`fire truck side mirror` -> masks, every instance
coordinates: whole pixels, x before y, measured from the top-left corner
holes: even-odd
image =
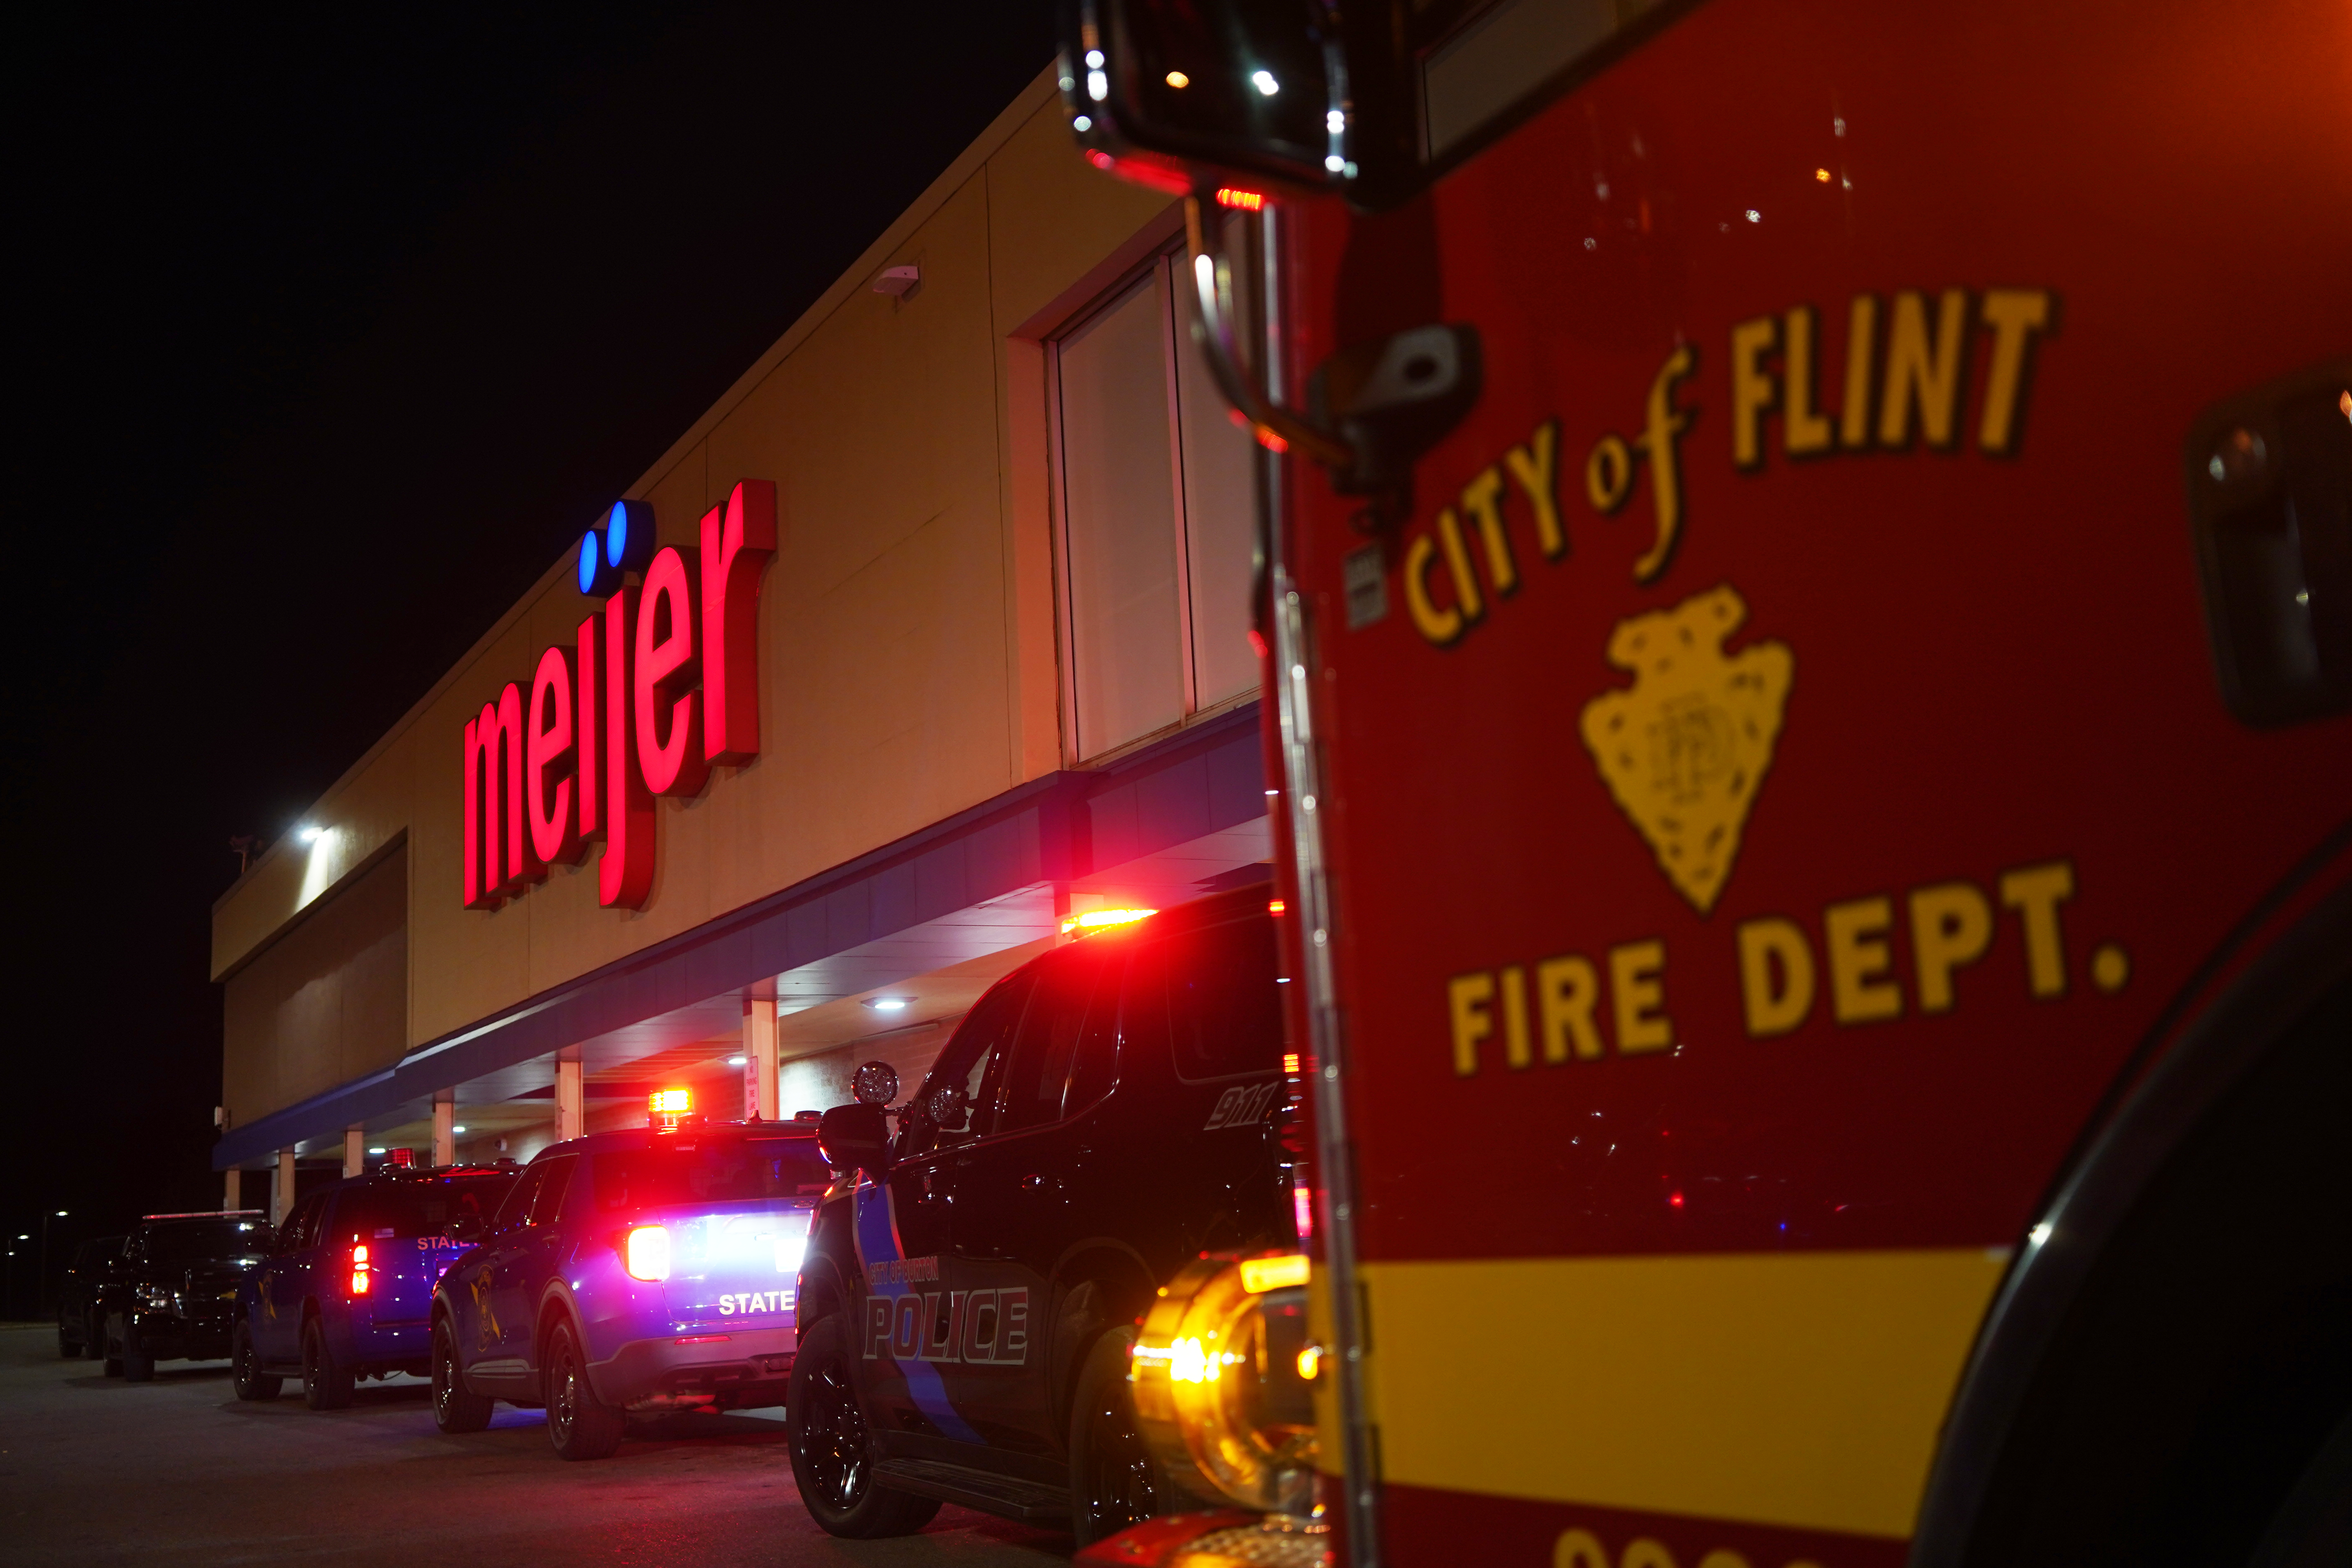
[[[847,1173],[862,1170],[878,1175],[887,1170],[889,1136],[886,1113],[880,1106],[860,1103],[827,1109],[820,1120],[817,1142],[820,1152],[834,1170]]]
[[[1179,6],[1141,0],[1066,0],[1060,28],[1059,82],[1073,133],[1096,166],[1181,194],[1204,181],[1309,194],[1344,189],[1352,174],[1346,68],[1336,20],[1318,0],[1276,0],[1273,5],[1215,0]]]

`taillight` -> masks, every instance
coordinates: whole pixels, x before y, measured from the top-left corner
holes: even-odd
[[[350,1281],[350,1293],[355,1296],[369,1292],[372,1269],[369,1261],[369,1248],[364,1243],[353,1247]]]
[[[670,1240],[667,1226],[657,1224],[633,1227],[626,1234],[624,1247],[625,1266],[628,1274],[637,1279],[649,1282],[665,1282],[671,1272]]]

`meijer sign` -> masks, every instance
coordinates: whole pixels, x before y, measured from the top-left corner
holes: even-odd
[[[654,517],[645,502],[622,501],[581,542],[579,589],[604,603],[580,624],[575,643],[544,649],[528,691],[512,682],[465,726],[462,900],[467,908],[492,908],[545,877],[550,865],[578,863],[592,841],[603,840],[597,875],[604,906],[639,910],[651,891],[655,854],[654,795],[698,794],[714,764],[741,765],[760,752],[755,608],[761,569],[776,547],[776,499],[772,482],[746,479],[699,521],[699,548],[655,547]]]

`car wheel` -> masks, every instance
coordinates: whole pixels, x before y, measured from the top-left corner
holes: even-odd
[[[304,1326],[302,1341],[302,1381],[305,1402],[314,1412],[346,1408],[352,1403],[354,1380],[350,1371],[338,1365],[325,1339],[321,1320],[312,1316]]]
[[[1102,1333],[1087,1354],[1075,1389],[1069,1445],[1072,1531],[1080,1546],[1091,1544],[1154,1515],[1161,1500],[1162,1489],[1135,1415],[1129,1376],[1133,1331],[1119,1327]]]
[[[261,1373],[248,1326],[241,1321],[233,1329],[231,1349],[233,1386],[238,1399],[248,1402],[263,1402],[277,1399],[282,1391],[282,1377]]]
[[[103,1374],[110,1377],[122,1376],[124,1369],[121,1342],[121,1314],[109,1313],[104,1317],[100,1342],[102,1348]]]
[[[606,1458],[616,1449],[625,1433],[625,1418],[622,1412],[602,1403],[591,1384],[584,1357],[569,1321],[558,1322],[548,1335],[544,1390],[548,1433],[557,1454],[570,1461]]]
[[[121,1371],[127,1383],[151,1382],[155,1373],[155,1359],[142,1351],[134,1321],[126,1314],[123,1320],[121,1351]]]
[[[919,1529],[939,1512],[940,1502],[889,1489],[875,1482],[871,1470],[868,1434],[853,1382],[853,1365],[841,1317],[823,1318],[800,1340],[787,1390],[787,1423],[793,1475],[806,1508],[823,1529],[838,1537],[863,1539],[904,1535]]]
[[[446,1317],[436,1321],[432,1332],[430,1368],[433,1409],[438,1429],[446,1434],[476,1433],[486,1428],[495,1409],[495,1399],[477,1394],[466,1387],[457,1356],[453,1326]]]

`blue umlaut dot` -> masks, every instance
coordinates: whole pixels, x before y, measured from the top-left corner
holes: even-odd
[[[611,510],[605,532],[605,552],[608,564],[616,569],[622,564],[628,544],[626,507],[625,502],[616,502]]]
[[[583,538],[577,560],[577,575],[579,590],[583,595],[593,595],[602,563],[603,542],[598,532],[591,529]]]

